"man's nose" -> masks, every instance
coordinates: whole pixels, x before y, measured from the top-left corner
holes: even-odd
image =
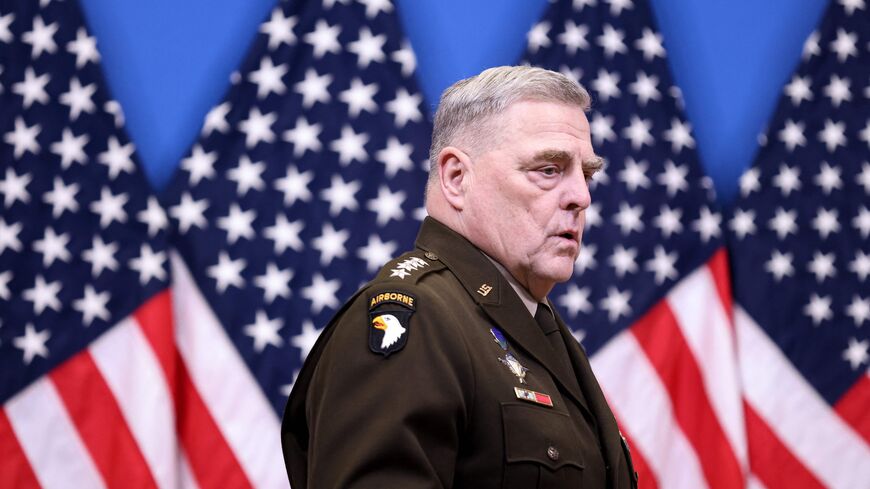
[[[591,197],[588,184],[582,172],[578,172],[580,175],[572,175],[563,181],[564,187],[562,197],[562,207],[567,210],[585,210],[591,203]]]

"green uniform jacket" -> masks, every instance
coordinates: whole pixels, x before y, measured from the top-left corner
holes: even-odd
[[[417,238],[416,249],[387,264],[375,279],[360,290],[331,321],[311,351],[291,393],[282,422],[282,446],[292,489],[373,488],[476,488],[600,488],[629,489],[637,486],[630,456],[584,352],[557,313],[557,319],[573,369],[554,358],[553,348],[514,290],[492,263],[467,240],[433,219],[427,217]],[[527,370],[523,384],[506,363],[508,352]],[[578,413],[591,419],[598,432],[578,430]],[[516,388],[545,395],[536,402],[522,399]],[[496,341],[492,328],[501,330],[508,345]]]

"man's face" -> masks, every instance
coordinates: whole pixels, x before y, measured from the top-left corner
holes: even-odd
[[[589,125],[586,116],[579,107],[544,101],[522,101],[514,104],[495,119],[495,140],[484,144],[488,147],[476,154],[472,154],[466,190],[466,205],[461,219],[467,237],[485,252],[501,264],[538,299],[547,294],[554,284],[570,278],[578,254],[585,220],[584,211],[591,203],[586,178],[591,176],[582,163],[597,159],[592,148]]]

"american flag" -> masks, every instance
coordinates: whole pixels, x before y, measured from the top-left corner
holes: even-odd
[[[805,42],[801,64],[786,84],[755,164],[740,178],[740,197],[728,222],[735,288],[735,322],[745,403],[750,462],[755,487],[797,487],[870,488],[870,286],[870,54],[870,15],[863,0],[832,1],[820,26]]]
[[[224,101],[207,115],[200,140],[191,149],[161,207],[138,169],[134,149],[121,128],[123,120],[117,103],[109,99],[99,69],[99,55],[74,2],[21,2],[0,8],[0,80],[2,147],[0,238],[0,340],[3,410],[0,414],[0,469],[3,486],[96,487],[138,484],[165,487],[287,487],[278,435],[279,414],[298,368],[329,316],[381,264],[411,244],[420,217],[429,129],[421,96],[414,82],[415,57],[400,33],[393,5],[385,0],[346,1],[280,3],[262,26]],[[168,285],[168,263],[173,262],[174,331]],[[167,250],[167,224],[173,226],[175,253]]]
[[[430,129],[426,108],[414,78],[415,56],[400,31],[394,4],[386,0],[334,1],[311,0],[279,3],[263,25],[225,98],[207,114],[199,139],[184,159],[163,200],[174,229],[172,267],[180,353],[211,416],[214,446],[206,459],[190,462],[195,474],[199,462],[205,471],[216,464],[258,488],[286,484],[279,437],[279,418],[297,373],[324,325],[350,295],[392,257],[412,246],[420,221]]]
[[[139,485],[173,487],[180,476],[175,431],[174,389],[177,384],[168,284],[167,218],[138,166],[134,147],[122,130],[123,118],[118,103],[111,99],[99,69],[100,55],[75,2],[17,1],[0,4],[0,244],[0,485],[7,487],[91,487]]]
[[[589,352],[593,369],[630,445],[641,488],[741,488],[745,485],[748,457],[730,306],[728,267],[723,244],[722,219],[714,203],[711,186],[699,162],[690,125],[683,114],[681,97],[671,78],[661,33],[656,29],[648,2],[637,0],[578,0],[556,2],[529,31],[526,62],[560,71],[576,79],[590,90],[593,100],[589,118],[595,152],[607,159],[606,171],[591,186],[593,204],[586,212],[587,225],[573,280],[551,293],[563,314]]]

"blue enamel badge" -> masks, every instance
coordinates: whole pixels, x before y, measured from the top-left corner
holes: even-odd
[[[491,327],[490,332],[494,338],[495,342],[504,350],[507,351],[509,345],[503,334],[499,329],[495,327]]]

